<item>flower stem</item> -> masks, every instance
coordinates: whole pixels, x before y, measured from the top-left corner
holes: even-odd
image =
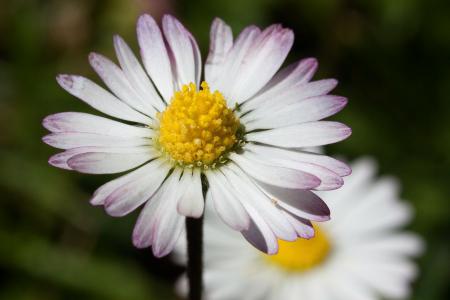
[[[194,218],[186,217],[187,242],[188,262],[187,272],[189,283],[189,300],[202,300],[202,292],[203,284],[202,286],[203,265],[202,261],[203,247],[202,243],[203,241],[203,216],[199,218]]]

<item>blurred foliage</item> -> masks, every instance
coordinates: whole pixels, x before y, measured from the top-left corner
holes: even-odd
[[[341,81],[336,93],[349,96],[349,106],[335,118],[353,127],[353,135],[349,140],[329,147],[329,152],[353,159],[362,155],[373,155],[380,162],[380,173],[397,175],[403,183],[403,196],[416,208],[416,218],[411,227],[427,239],[427,253],[419,260],[421,274],[414,286],[414,299],[450,299],[448,287],[450,264],[448,233],[448,198],[450,191],[450,2],[434,0],[249,0],[227,1],[191,0],[178,1],[152,0],[119,1],[59,0],[2,0],[0,5],[0,191],[2,195],[0,205],[0,299],[174,299],[172,284],[182,269],[171,264],[169,259],[155,260],[149,250],[138,250],[132,247],[130,237],[136,214],[115,220],[88,204],[89,196],[97,186],[110,178],[105,176],[84,176],[47,166],[47,158],[56,151],[39,141],[45,132],[41,125],[43,116],[60,111],[90,111],[87,107],[58,87],[53,77],[59,73],[74,73],[96,78],[87,65],[88,51],[97,51],[113,57],[112,35],[119,32],[136,50],[135,22],[138,15],[146,10],[158,18],[166,12],[176,14],[197,37],[204,55],[207,53],[209,25],[215,16],[219,16],[229,23],[236,34],[247,24],[267,25],[278,21],[294,29],[297,39],[289,61],[309,56],[317,57],[321,64],[317,78],[336,77]]]

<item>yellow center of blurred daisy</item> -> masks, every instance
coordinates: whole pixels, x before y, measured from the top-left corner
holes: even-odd
[[[306,271],[322,263],[328,255],[330,250],[330,243],[328,238],[325,233],[316,226],[314,226],[315,230],[315,236],[310,239],[298,239],[295,241],[291,242],[279,240],[279,251],[277,254],[269,256],[265,256],[269,261],[271,263],[276,265],[289,272],[301,272]]]
[[[167,153],[171,159],[182,165],[191,166],[209,166],[222,161],[224,154],[234,146],[237,141],[236,133],[240,125],[239,121],[231,109],[227,107],[226,102],[222,94],[217,91],[211,92],[207,83],[202,81],[201,90],[197,90],[196,85],[192,83],[185,85],[178,91],[174,95],[165,111],[157,115],[160,122],[160,133],[157,141],[163,152]]]

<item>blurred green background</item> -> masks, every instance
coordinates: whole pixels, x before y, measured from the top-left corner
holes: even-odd
[[[136,214],[119,219],[109,217],[103,211],[88,204],[90,193],[111,177],[82,175],[50,167],[46,159],[57,151],[42,143],[40,138],[46,133],[40,123],[45,115],[62,111],[89,111],[88,107],[58,87],[54,78],[57,73],[72,73],[97,78],[87,64],[87,56],[90,51],[97,51],[113,57],[112,34],[119,33],[137,50],[135,27],[137,16],[147,11],[158,19],[165,13],[176,14],[197,38],[205,58],[207,52],[209,26],[214,16],[220,16],[232,26],[235,34],[248,24],[265,26],[278,21],[295,30],[296,42],[288,60],[292,61],[309,56],[317,57],[321,65],[316,78],[336,77],[341,81],[335,93],[350,97],[347,109],[334,118],[349,124],[354,130],[349,140],[327,148],[329,152],[352,159],[362,155],[373,155],[380,163],[380,173],[398,176],[403,186],[402,196],[416,208],[416,217],[411,228],[426,238],[427,252],[418,261],[422,273],[414,285],[414,299],[450,299],[449,287],[450,257],[449,253],[450,133],[450,1],[388,0],[250,0],[228,1],[193,0],[176,1],[138,0],[131,1],[47,0],[1,0],[0,8],[0,299],[175,299],[172,289],[173,282],[183,269],[172,264],[168,258],[156,261],[149,250],[137,250],[132,246],[130,237]]]

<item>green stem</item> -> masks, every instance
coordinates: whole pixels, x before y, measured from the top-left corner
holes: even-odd
[[[188,264],[187,268],[187,272],[189,283],[189,300],[202,300],[202,292],[203,286],[202,282],[203,268],[202,256],[203,252],[203,216],[197,219],[188,217],[186,219],[187,242]]]

